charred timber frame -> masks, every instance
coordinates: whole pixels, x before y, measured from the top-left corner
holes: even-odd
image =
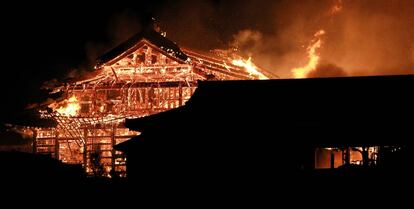
[[[125,172],[126,166],[125,157],[119,151],[115,151],[112,147],[135,136],[140,133],[130,131],[123,126],[123,121],[127,118],[136,118],[143,117],[183,106],[190,98],[197,87],[197,80],[249,80],[258,79],[257,75],[252,74],[242,67],[233,65],[230,57],[218,57],[212,54],[208,56],[188,50],[182,52],[175,44],[156,33],[149,33],[132,42],[127,41],[127,47],[103,59],[99,59],[95,68],[94,75],[86,79],[52,88],[54,93],[63,92],[67,99],[74,96],[80,108],[76,114],[68,116],[62,115],[55,111],[51,112],[43,110],[43,117],[51,118],[58,122],[58,127],[38,129],[33,148],[36,153],[49,154],[53,157],[67,163],[82,164],[88,173],[97,173],[93,170],[92,154],[98,153],[99,159],[104,166],[105,174],[109,175],[109,170],[120,173]]]

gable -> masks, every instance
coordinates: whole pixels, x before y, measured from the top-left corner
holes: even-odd
[[[146,42],[149,44],[153,45],[154,48],[158,48],[159,50],[163,51],[173,57],[182,61],[186,61],[188,57],[186,54],[181,51],[177,44],[168,39],[157,32],[151,29],[147,29],[135,35],[128,40],[113,49],[100,57],[97,60],[95,68],[98,69],[105,65],[112,64],[124,56],[129,54],[138,48],[142,42]]]
[[[148,66],[149,65],[159,64],[178,63],[183,64],[186,62],[176,57],[170,53],[167,52],[144,39],[128,50],[127,50],[118,56],[104,64],[103,66],[110,66],[115,67],[124,66],[128,65],[136,67],[140,65]]]
[[[146,40],[142,40],[132,48],[104,65],[102,68],[106,75],[115,76],[116,81],[144,82],[177,81],[193,81],[203,79],[202,75],[198,75],[193,72],[193,66],[190,64],[159,48]]]

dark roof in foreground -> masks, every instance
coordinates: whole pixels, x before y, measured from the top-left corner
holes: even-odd
[[[351,144],[377,144],[385,141],[389,144],[402,142],[404,134],[412,133],[411,123],[406,123],[414,118],[414,103],[411,95],[414,88],[414,74],[404,76],[385,76],[334,78],[238,81],[202,81],[192,98],[184,107],[140,119],[126,120],[126,126],[135,130],[142,131],[143,135],[136,138],[150,138],[150,140],[163,140],[163,136],[189,134],[210,136],[212,142],[221,135],[238,137],[251,135],[256,138],[271,136],[279,140],[290,138],[297,138],[307,142],[312,138],[317,137],[320,145]]]

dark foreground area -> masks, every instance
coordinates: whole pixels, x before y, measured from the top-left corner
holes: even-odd
[[[87,177],[80,166],[66,165],[45,156],[14,152],[0,152],[0,162],[2,166],[0,180],[3,197],[19,197],[41,199],[96,197],[113,199],[101,199],[113,203],[120,201],[124,203],[131,202],[141,204],[145,201],[156,200],[157,204],[173,198],[177,202],[200,201],[207,203],[221,199],[235,201],[244,201],[248,198],[252,200],[257,198],[262,201],[270,203],[277,200],[288,201],[283,198],[313,198],[317,201],[338,201],[346,199],[354,201],[379,201],[399,199],[408,200],[413,181],[413,172],[408,168],[398,165],[394,167],[380,168],[345,167],[337,169],[288,171],[275,168],[263,172],[252,170],[229,170],[210,172],[205,174],[191,173],[191,169],[181,170],[175,170],[169,173],[161,173],[150,176],[142,175],[142,179],[112,179]]]
[[[127,159],[127,179],[112,179],[88,177],[83,172],[82,167],[67,165],[45,156],[12,152],[0,153],[2,193],[21,195],[44,199],[59,198],[92,200],[102,203],[106,202],[119,203],[132,202],[138,205],[142,202],[161,203],[196,201],[200,205],[221,200],[237,204],[246,201],[255,202],[255,208],[261,203],[279,205],[284,201],[293,206],[300,203],[333,206],[327,201],[340,205],[347,203],[353,206],[359,201],[367,204],[398,203],[409,200],[413,186],[413,174],[412,169],[414,155],[412,142],[414,113],[412,95],[414,76],[382,77],[257,81],[200,82],[197,90],[185,106],[155,115],[126,121],[126,127],[143,133],[113,148],[125,152]],[[352,147],[378,147],[379,151],[373,165],[366,156],[369,151],[362,151],[362,166],[350,163],[349,150],[343,159],[344,163],[331,169],[315,169],[316,160],[315,149],[322,148],[346,150]],[[335,165],[335,157],[331,151],[331,165]]]

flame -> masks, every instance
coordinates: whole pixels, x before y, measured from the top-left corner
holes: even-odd
[[[307,48],[308,56],[309,60],[307,65],[303,67],[293,69],[292,71],[294,78],[306,78],[310,72],[314,71],[316,68],[320,60],[320,57],[317,51],[322,45],[322,37],[325,33],[325,31],[323,30],[319,30],[314,36],[314,38],[311,45]]]
[[[326,33],[323,29],[315,33],[314,37],[307,49],[308,57],[309,60],[307,65],[303,67],[297,68],[291,70],[292,73],[294,78],[307,78],[310,73],[315,70],[318,65],[320,60],[320,56],[317,50],[321,48],[323,43],[322,38]],[[335,1],[334,5],[330,8],[329,13],[330,18],[333,18],[341,12],[342,12],[343,8],[344,8],[343,4],[343,0],[335,0]]]
[[[250,56],[248,60],[240,59],[236,59],[232,60],[232,63],[233,65],[245,68],[245,70],[250,74],[248,75],[253,75],[259,77],[259,79],[263,80],[265,79],[269,79],[268,77],[264,75],[260,72],[259,72],[257,68],[259,68],[252,62],[252,58]]]
[[[79,111],[81,108],[80,103],[79,105],[78,99],[74,96],[73,96],[68,99],[69,100],[62,102],[66,104],[64,105],[58,104],[56,103],[49,105],[50,108],[62,115],[70,117],[71,116],[77,116]]]

